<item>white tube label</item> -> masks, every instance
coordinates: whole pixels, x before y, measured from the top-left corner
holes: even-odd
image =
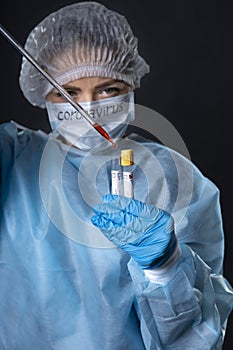
[[[111,170],[111,193],[114,194],[118,195],[122,195],[122,181],[121,172],[118,170]]]
[[[124,196],[132,198],[134,197],[133,180],[133,173],[131,172],[124,171],[123,174],[123,182]]]

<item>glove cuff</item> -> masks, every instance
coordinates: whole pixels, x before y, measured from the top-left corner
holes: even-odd
[[[152,262],[148,267],[147,265],[146,269],[153,269],[161,266],[165,264],[170,257],[171,257],[177,246],[177,239],[175,234],[174,231],[172,231],[171,236],[169,243],[166,248],[162,256],[159,257],[152,261]]]
[[[178,266],[180,263],[180,258],[182,254],[182,252],[179,244],[177,244],[175,249],[171,257],[169,258],[165,264],[157,268],[151,269],[149,270],[145,269],[144,271],[145,275],[150,281],[151,282],[158,284],[163,284],[170,280],[174,277],[177,272]]]

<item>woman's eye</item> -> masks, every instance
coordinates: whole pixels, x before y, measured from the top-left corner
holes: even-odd
[[[120,88],[114,87],[108,87],[110,88],[105,88],[99,91],[99,93],[105,95],[118,94],[120,92]]]
[[[65,89],[66,92],[71,96],[76,96],[77,92],[73,90],[69,90]],[[63,97],[60,92],[56,92],[56,97]]]
[[[66,92],[72,97],[76,97],[77,96],[77,92],[73,90],[69,90],[65,89]],[[56,95],[57,96],[55,97],[60,98],[64,99],[63,95],[59,92],[57,90]]]
[[[77,92],[73,90],[66,90],[67,93],[71,96],[76,96],[77,94]]]

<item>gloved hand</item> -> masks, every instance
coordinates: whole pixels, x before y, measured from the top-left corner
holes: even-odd
[[[119,247],[130,254],[142,269],[148,269],[158,267],[164,264],[174,252],[177,242],[176,236],[174,232],[174,225],[173,218],[163,210],[156,207],[131,198],[110,194],[102,197],[103,204],[97,204],[94,209],[95,214],[91,220],[94,225],[101,229],[102,233],[112,242]]]

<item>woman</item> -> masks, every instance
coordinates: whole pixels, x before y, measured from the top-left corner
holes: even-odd
[[[1,224],[1,274],[0,303],[2,316],[0,342],[2,348],[13,349],[180,349],[222,349],[227,318],[233,307],[233,293],[229,284],[222,276],[223,238],[218,189],[195,168],[187,159],[168,148],[135,135],[125,136],[127,126],[133,119],[133,90],[139,86],[142,76],[150,71],[148,65],[138,53],[136,40],[125,18],[95,2],[81,2],[61,9],[45,18],[29,35],[25,47],[44,69],[50,73],[109,133],[117,145],[115,149],[97,133],[27,61],[23,61],[20,78],[20,86],[26,98],[34,105],[47,109],[52,132],[49,136],[40,131],[18,130],[14,124],[6,123],[1,126],[1,167],[2,171],[1,198],[2,207]],[[111,195],[111,166],[123,148],[131,148],[135,151],[134,181],[134,199],[119,195]]]

